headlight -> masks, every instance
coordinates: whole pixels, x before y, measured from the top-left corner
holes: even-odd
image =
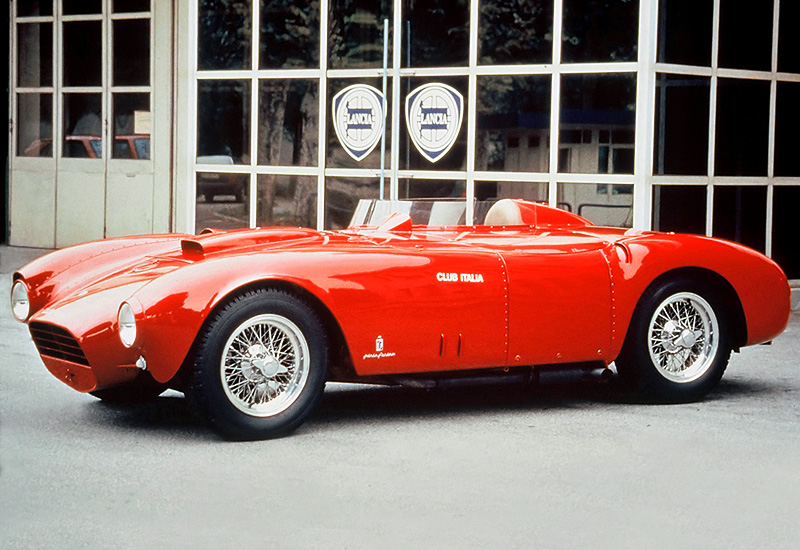
[[[135,316],[132,308],[128,302],[123,302],[120,307],[118,314],[118,327],[120,339],[125,347],[131,347],[135,341],[137,329],[136,326]]]
[[[30,312],[30,307],[27,286],[21,281],[19,280],[13,284],[11,295],[11,305],[13,314],[18,321],[22,322],[26,321]]]

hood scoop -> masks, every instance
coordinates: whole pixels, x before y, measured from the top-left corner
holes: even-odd
[[[181,250],[184,257],[191,260],[199,260],[209,254],[234,248],[243,248],[278,243],[319,236],[319,232],[313,229],[301,228],[269,228],[265,229],[247,229],[219,232],[203,232],[196,237],[181,240]]]
[[[183,256],[189,259],[201,259],[204,257],[205,253],[203,246],[201,243],[195,240],[183,239],[181,242],[181,249]]]

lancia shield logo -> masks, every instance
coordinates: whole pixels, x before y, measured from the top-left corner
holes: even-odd
[[[363,160],[376,146],[381,136],[384,117],[382,92],[372,86],[361,84],[355,84],[347,87],[334,96],[332,105],[334,128],[341,145],[350,156],[357,161]]]
[[[445,156],[455,142],[461,126],[463,115],[463,97],[458,91],[451,87],[440,83],[431,83],[419,87],[410,93],[406,100],[406,122],[409,133],[414,144],[420,153],[433,164]]]

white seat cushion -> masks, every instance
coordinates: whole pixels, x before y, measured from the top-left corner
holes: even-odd
[[[523,223],[521,213],[517,204],[512,199],[501,199],[492,206],[487,213],[485,218],[484,225],[520,225]]]

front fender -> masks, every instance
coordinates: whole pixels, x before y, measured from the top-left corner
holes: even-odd
[[[326,304],[328,292],[312,280],[320,278],[311,276],[313,260],[304,253],[279,252],[270,254],[257,253],[198,261],[152,281],[135,294],[134,298],[141,308],[137,315],[138,336],[136,345],[147,361],[152,376],[159,382],[167,382],[177,373],[190,351],[208,318],[217,307],[241,289],[256,284],[268,285],[272,282],[289,283],[304,289]]]

